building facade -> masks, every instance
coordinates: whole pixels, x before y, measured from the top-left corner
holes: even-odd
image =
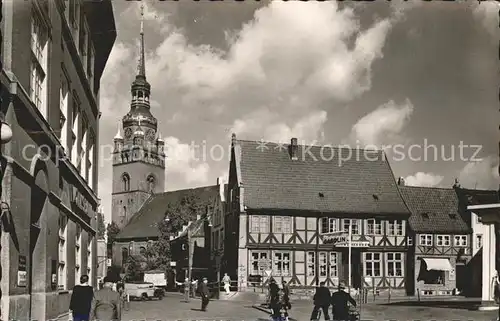
[[[221,201],[219,185],[213,185],[204,187],[166,192],[154,195],[150,197],[139,211],[135,213],[128,223],[115,238],[112,248],[112,265],[124,268],[129,256],[141,256],[147,248],[157,241],[160,235],[159,224],[166,219],[165,212],[169,206],[176,206],[182,202],[186,198],[196,199],[196,204],[193,205],[199,208],[199,215],[206,215],[207,211],[210,213],[210,221],[213,213],[220,211],[223,207]],[[202,239],[209,238],[210,233],[204,233]],[[206,248],[209,249],[210,240],[208,240]],[[191,217],[191,221],[195,221],[197,217]],[[203,246],[205,249],[205,240]]]
[[[271,276],[279,281],[285,280],[295,287],[313,287],[323,280],[331,287],[343,281],[356,288],[364,287],[391,288],[404,291],[406,287],[405,280],[405,264],[407,257],[407,220],[410,214],[399,193],[391,168],[382,152],[327,148],[316,146],[299,145],[294,137],[289,144],[263,143],[239,140],[233,134],[228,189],[228,208],[225,221],[224,271],[239,282],[240,290],[263,283]],[[371,157],[346,157],[348,153],[371,153]],[[351,260],[348,254],[349,240],[351,244]]]
[[[408,265],[410,272],[408,282],[410,293],[422,296],[447,295],[470,292],[471,283],[470,278],[471,269],[469,265],[472,255],[472,245],[471,241],[472,229],[464,219],[459,197],[454,188],[437,188],[404,186],[404,180],[400,177],[399,184],[400,191],[411,213],[409,221],[409,234],[411,242]]]
[[[107,245],[106,240],[102,239],[98,239],[97,242],[97,256],[96,273],[96,277],[98,282],[104,280],[102,279],[106,276],[108,264],[107,251]]]
[[[481,296],[482,304],[479,309],[483,310],[498,309],[498,305],[494,301],[493,283],[495,275],[500,268],[500,256],[498,255],[500,247],[500,211],[499,213],[500,206],[499,191],[457,189],[464,201],[465,207],[471,219],[478,215],[481,224],[484,225],[477,231],[482,233],[482,248],[478,251],[474,257],[473,266],[474,270],[471,276],[473,280],[480,280],[480,283],[475,284],[482,286],[478,290]]]
[[[1,240],[2,280],[2,319],[51,319],[67,312],[72,288],[83,274],[87,274],[95,286],[96,254],[96,213],[99,201],[97,196],[99,116],[99,98],[100,79],[116,36],[113,12],[110,0],[97,3],[73,0],[69,1],[49,1],[5,1],[2,6],[2,23],[3,37],[1,82],[2,86],[2,110],[13,131],[13,140],[2,148],[4,170],[2,200],[11,210],[5,215],[4,230]]]
[[[140,42],[140,56],[136,75],[131,87],[131,109],[123,118],[114,140],[113,163],[112,203],[112,221],[121,229],[129,222],[133,215],[137,213],[147,199],[153,194],[165,192],[165,162],[164,143],[159,132],[157,119],[150,112],[150,103],[151,87],[146,78],[143,19],[141,19]],[[120,127],[123,127],[123,136]]]
[[[215,272],[215,277],[217,278],[223,268],[222,266],[224,251],[224,235],[225,221],[224,223],[226,206],[227,185],[222,180],[222,178],[218,178],[217,183],[219,187],[219,192],[220,204],[214,210],[211,216],[210,227],[206,238],[208,242],[206,247],[210,249],[210,260],[213,264],[212,268]]]

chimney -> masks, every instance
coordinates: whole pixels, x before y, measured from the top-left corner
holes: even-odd
[[[398,180],[398,185],[403,186],[405,186],[405,181],[403,177],[399,177]]]
[[[453,188],[460,188],[460,184],[458,178],[455,178],[455,181],[453,185]]]
[[[298,151],[297,138],[293,138],[291,139],[290,150],[290,156],[292,160],[298,160]]]

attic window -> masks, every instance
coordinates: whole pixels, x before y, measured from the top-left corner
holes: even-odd
[[[324,194],[320,192],[319,194],[318,192],[319,197],[323,198],[324,196]]]
[[[421,213],[422,217],[423,217],[427,219],[429,218],[429,213]]]
[[[455,213],[451,213],[453,214],[449,214],[449,217],[452,219],[456,219],[456,217],[457,217]]]
[[[379,200],[379,197],[375,194],[372,195],[372,196],[374,200]]]

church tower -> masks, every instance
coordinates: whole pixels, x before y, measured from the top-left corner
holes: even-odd
[[[140,52],[136,77],[131,86],[131,100],[130,111],[123,117],[114,140],[113,165],[112,206],[112,221],[122,228],[129,222],[131,217],[135,214],[152,194],[165,192],[165,160],[164,143],[157,129],[157,120],[150,112],[150,95],[151,87],[146,78],[144,36],[144,6],[141,6]],[[121,128],[123,128],[123,137]]]

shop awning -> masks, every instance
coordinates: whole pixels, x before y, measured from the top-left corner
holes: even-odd
[[[423,258],[423,260],[426,264],[427,266],[427,270],[447,271],[451,271],[454,269],[453,268],[449,260],[450,259],[442,258]]]

